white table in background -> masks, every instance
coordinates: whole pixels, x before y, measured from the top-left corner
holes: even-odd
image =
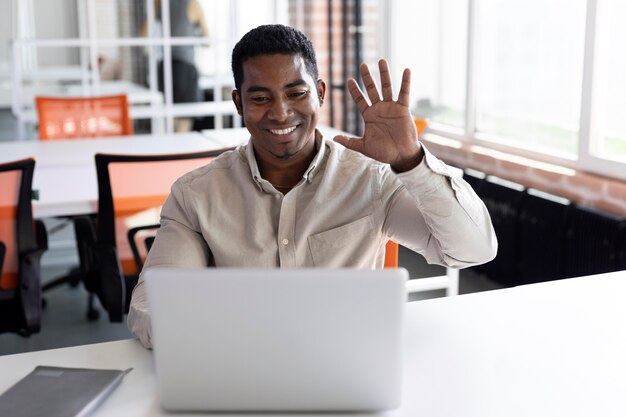
[[[586,417],[624,417],[626,410],[626,271],[459,296],[414,302],[407,304],[403,407],[381,415],[411,417],[545,417],[549,416]],[[159,409],[155,389],[155,373],[151,351],[144,350],[136,340],[122,341],[13,355],[0,357],[0,392],[4,391],[38,365],[124,369],[135,368],[96,412],[95,416],[170,416]]]
[[[36,162],[33,188],[39,192],[39,199],[33,202],[34,213],[37,218],[95,213],[98,195],[94,155],[98,153],[127,154],[169,154],[203,151],[222,148],[220,144],[212,141],[199,133],[191,133],[168,135],[137,135],[92,139],[13,142],[0,143],[0,163],[34,156]]]

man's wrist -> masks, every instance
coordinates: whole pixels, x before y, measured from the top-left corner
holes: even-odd
[[[422,147],[420,143],[419,147],[414,155],[398,163],[395,163],[390,165],[392,169],[395,173],[400,173],[407,172],[413,169],[419,165],[422,161],[424,157],[424,152]]]

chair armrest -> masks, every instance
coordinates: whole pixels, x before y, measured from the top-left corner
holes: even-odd
[[[4,260],[6,249],[6,247],[4,243],[0,241],[0,276],[2,273],[2,271]]]
[[[153,224],[149,225],[145,225],[132,228],[128,230],[127,235],[129,243],[137,269],[137,271],[141,271],[143,267],[143,261],[139,252],[139,249],[135,240],[135,237],[138,232],[145,230],[157,229],[160,228],[160,224]],[[152,241],[148,242],[149,237],[146,240],[146,249],[149,251]]]

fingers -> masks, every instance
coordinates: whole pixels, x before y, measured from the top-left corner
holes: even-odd
[[[403,73],[402,79],[401,86],[398,98],[398,103],[408,107],[410,103],[410,80],[411,76],[410,69],[406,68]]]
[[[368,96],[372,105],[380,101],[380,98],[377,87],[369,70],[369,67],[365,64],[361,64],[360,68],[362,80]]]
[[[354,137],[350,137],[343,135],[336,135],[333,140],[338,143],[339,143],[349,149],[359,152],[363,153],[364,143],[362,139]]]
[[[348,89],[352,97],[358,108],[359,112],[363,113],[368,108],[370,104],[373,105],[381,101],[378,89],[374,81],[368,66],[362,63],[360,67],[363,84],[367,94],[367,98],[355,80],[351,78],[348,82]],[[388,63],[385,59],[381,59],[378,64],[379,66],[382,96],[382,101],[393,101],[393,88]],[[398,103],[408,107],[410,103],[410,82],[411,74],[408,68],[403,72],[400,90],[397,101]]]
[[[392,84],[390,75],[389,68],[387,61],[382,58],[379,62],[379,68],[381,81],[381,85],[383,97],[383,100],[388,101],[393,101],[393,95]]]
[[[348,90],[360,113],[363,113],[369,106],[369,105],[358,85],[354,79],[350,79],[348,82]]]

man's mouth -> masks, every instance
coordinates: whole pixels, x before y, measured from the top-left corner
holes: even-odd
[[[294,131],[297,127],[298,126],[293,126],[288,128],[282,129],[268,129],[272,134],[279,135],[287,135]]]

